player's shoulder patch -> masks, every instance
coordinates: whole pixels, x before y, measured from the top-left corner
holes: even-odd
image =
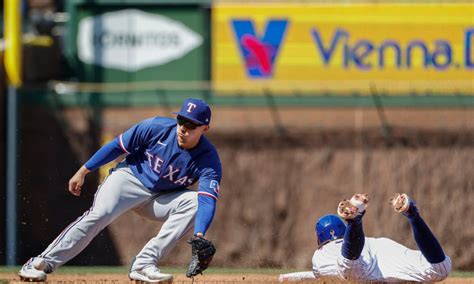
[[[211,180],[210,183],[210,187],[214,192],[218,197],[219,195],[220,190],[219,181],[215,180]]]

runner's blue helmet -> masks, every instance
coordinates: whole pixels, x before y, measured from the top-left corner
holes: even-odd
[[[318,241],[318,245],[320,246],[330,241],[338,239],[343,238],[345,233],[346,227],[345,223],[337,215],[329,214],[322,217],[316,222],[315,229]]]

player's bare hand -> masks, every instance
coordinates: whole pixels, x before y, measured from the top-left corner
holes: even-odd
[[[83,177],[81,181],[80,179],[81,178],[75,175],[69,181],[69,192],[74,195],[76,196],[80,196],[82,187],[83,182],[84,184],[84,179]]]
[[[68,188],[70,193],[76,196],[80,196],[81,192],[82,186],[84,183],[85,177],[90,171],[86,168],[83,165],[74,175],[69,181]]]

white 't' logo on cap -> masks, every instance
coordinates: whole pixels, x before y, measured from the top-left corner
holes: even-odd
[[[188,107],[187,112],[190,113],[191,113],[194,108],[196,108],[196,105],[192,103],[188,103]]]

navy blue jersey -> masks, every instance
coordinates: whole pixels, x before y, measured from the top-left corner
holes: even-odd
[[[200,140],[194,148],[187,150],[180,147],[177,141],[177,123],[175,119],[162,117],[155,117],[143,121],[135,125],[101,148],[83,166],[92,171],[113,160],[122,154],[127,153],[126,161],[132,171],[145,187],[154,192],[166,191],[185,188],[199,181],[198,194],[198,209],[195,222],[195,233],[205,233],[212,221],[215,211],[216,202],[219,197],[219,186],[222,174],[221,163],[216,149],[205,136],[201,136]]]
[[[176,129],[177,125],[175,119],[160,117],[156,117],[144,121],[134,126],[126,131],[117,138],[120,146],[128,154],[126,158],[128,164],[134,174],[142,183],[146,187],[150,190],[156,192],[188,187],[199,180],[199,186],[198,193],[208,195],[216,199],[218,198],[219,189],[219,185],[221,178],[221,163],[217,152],[215,148],[205,136],[201,136],[200,140],[196,147],[190,150],[183,149],[178,146]]]

